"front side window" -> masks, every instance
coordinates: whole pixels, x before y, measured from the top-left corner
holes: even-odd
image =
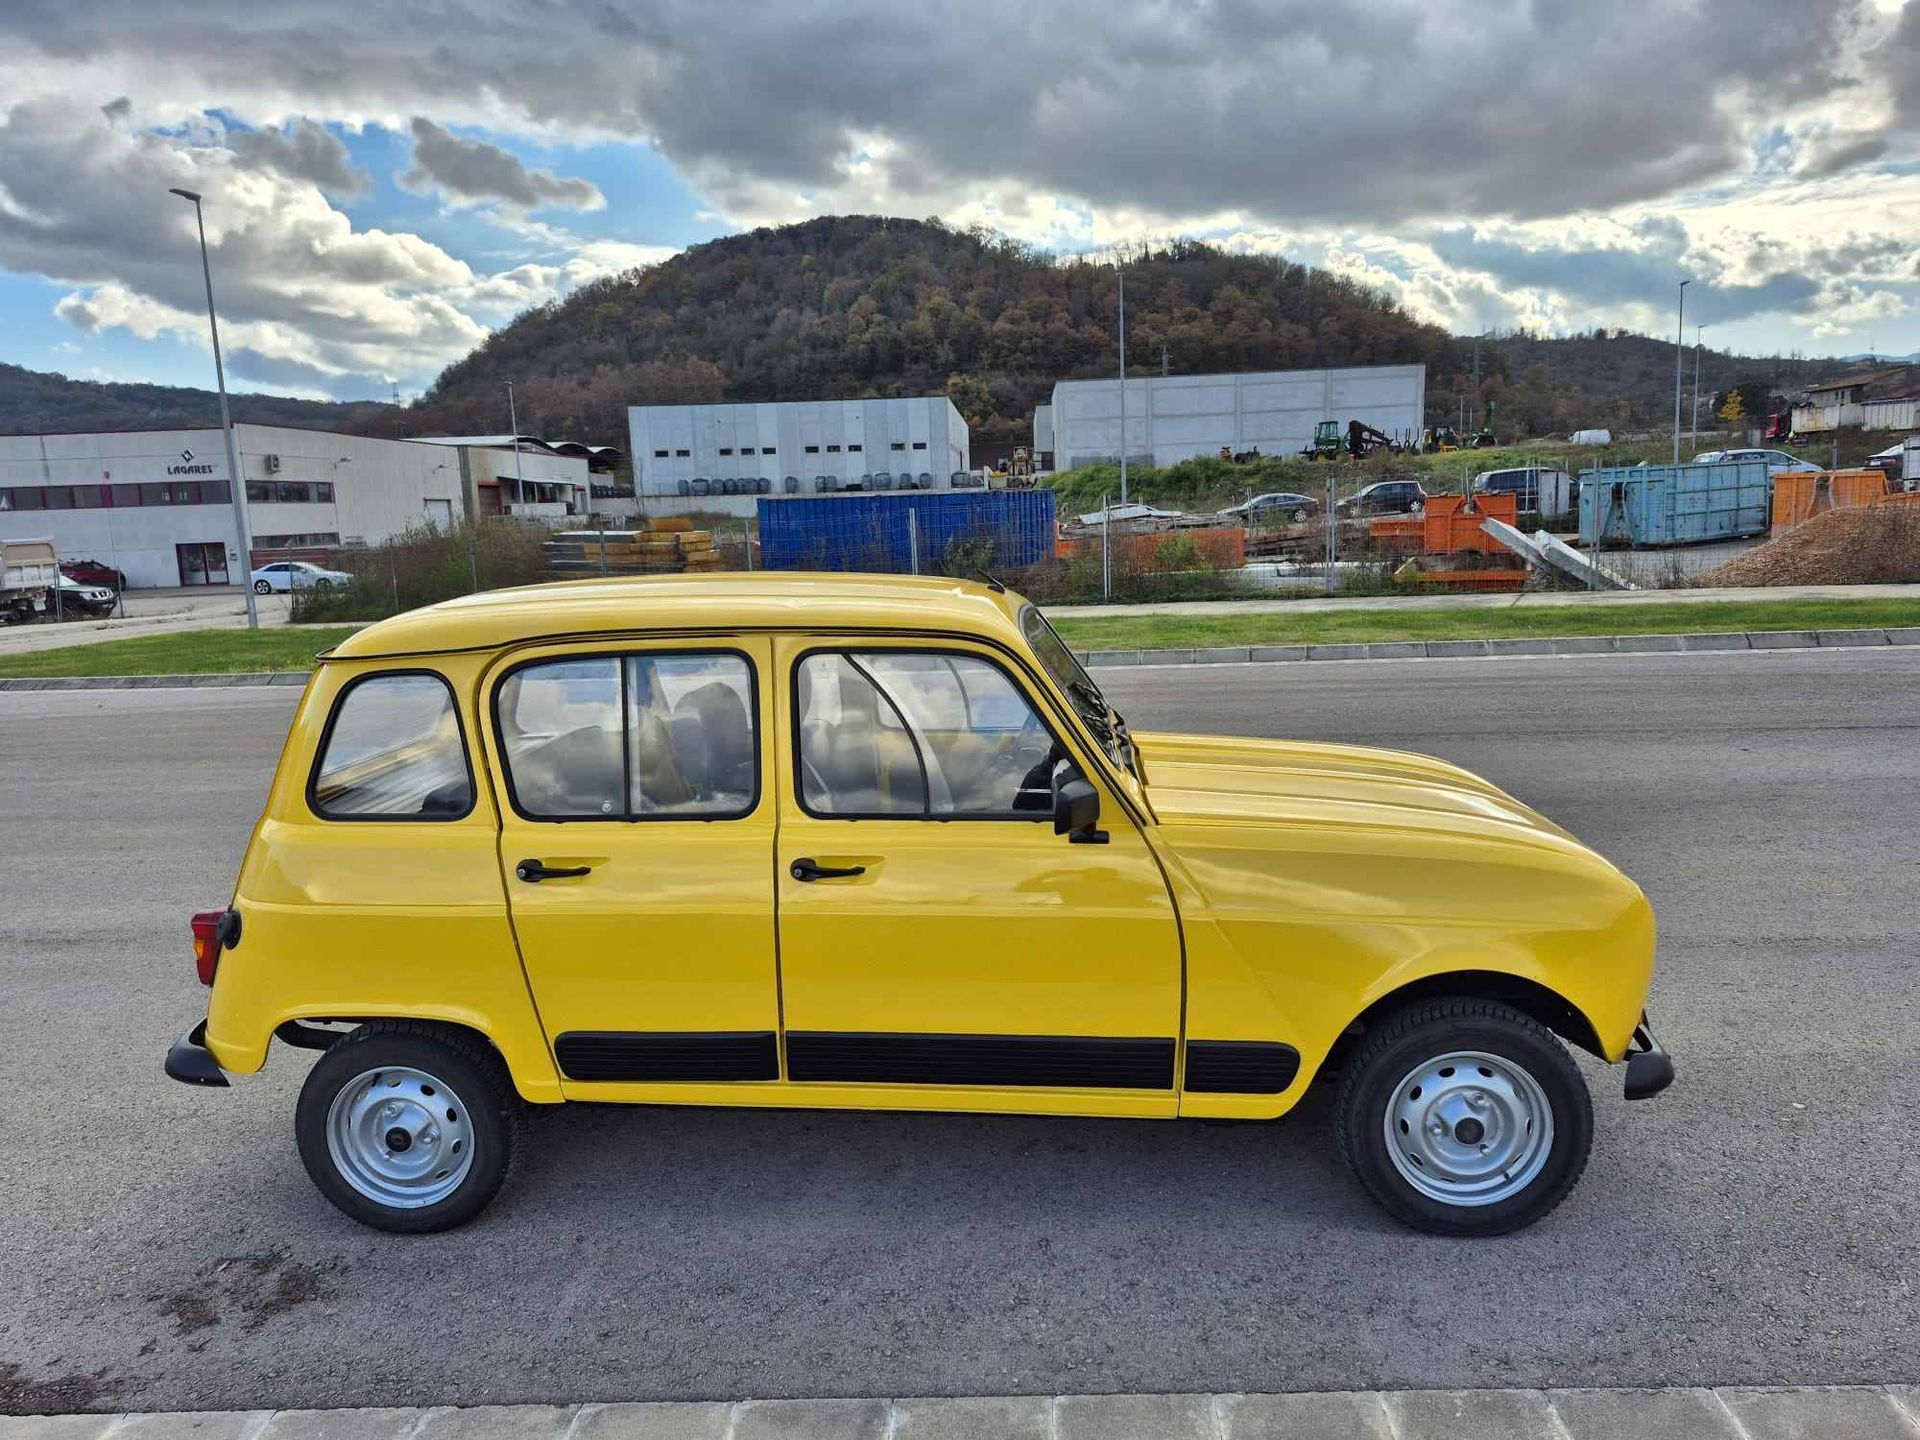
[[[795,675],[799,783],[803,804],[810,813],[829,817],[1040,818],[1051,814],[1051,773],[1064,752],[1010,677],[998,666],[978,656],[932,652],[847,652],[813,654],[801,660]]]
[[[512,671],[496,691],[496,718],[511,797],[519,814],[537,820],[633,820],[653,818],[734,819],[752,812],[757,798],[758,767],[752,670],[743,656],[729,653],[674,653],[571,658],[530,664]]]
[[[309,787],[310,808],[322,818],[341,820],[443,820],[460,818],[472,810],[474,789],[452,691],[441,676],[420,672],[376,674],[350,684],[336,704]]]

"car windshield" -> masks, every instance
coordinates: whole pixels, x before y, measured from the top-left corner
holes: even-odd
[[[1035,605],[1028,603],[1021,612],[1020,623],[1023,634],[1045,670],[1066,695],[1078,715],[1112,761],[1137,776],[1133,747],[1124,720],[1110,705],[1080,663]]]

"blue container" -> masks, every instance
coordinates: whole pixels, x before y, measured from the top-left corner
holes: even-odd
[[[1764,459],[1726,462],[1588,470],[1580,476],[1579,518],[1581,540],[1639,547],[1690,544],[1767,534],[1771,523],[1772,475]]]
[[[1055,497],[1051,489],[965,492],[893,492],[763,498],[756,503],[762,557],[765,569],[907,573],[917,567],[921,573],[940,573],[949,569],[1013,569],[1038,563],[1054,555]]]

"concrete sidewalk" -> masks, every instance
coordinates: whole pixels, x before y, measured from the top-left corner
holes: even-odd
[[[1090,618],[1147,615],[1229,615],[1355,611],[1493,609],[1594,605],[1598,606],[1729,601],[1920,599],[1920,584],[1822,585],[1616,591],[1526,591],[1508,594],[1482,594],[1340,597],[1301,596],[1289,598],[1052,606],[1044,607],[1049,618]]]
[[[1889,1386],[1632,1390],[1508,1390],[1353,1392],[1265,1395],[1106,1395],[915,1399],[758,1400],[741,1402],[499,1406],[317,1411],[249,1411],[0,1418],[0,1440],[1294,1440],[1666,1440],[1920,1440],[1920,1388]]]
[[[129,592],[123,599],[124,616],[0,627],[0,655],[24,653],[106,641],[195,630],[244,627],[246,623],[245,595],[238,587],[201,588]],[[279,594],[256,597],[261,626],[283,626],[289,622],[290,596]]]

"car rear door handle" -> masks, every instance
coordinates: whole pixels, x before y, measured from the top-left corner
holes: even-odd
[[[821,866],[810,858],[798,858],[791,863],[789,872],[796,881],[809,882],[821,879],[850,877],[865,874],[867,866],[861,865],[842,867]]]
[[[590,873],[591,866],[548,867],[539,860],[530,858],[519,861],[515,868],[516,877],[527,882],[537,882],[550,879],[580,877]]]

